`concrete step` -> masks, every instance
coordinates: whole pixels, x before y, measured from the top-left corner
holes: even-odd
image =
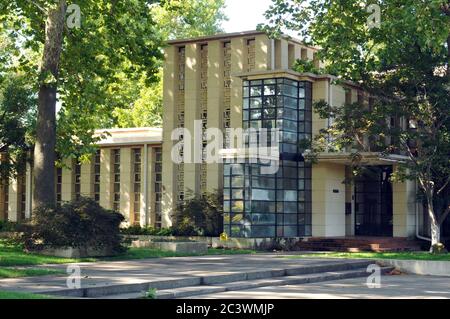
[[[299,242],[296,246],[298,250],[325,251],[351,251],[349,252],[368,251],[382,252],[385,251],[413,251],[420,250],[420,246],[418,242],[404,238],[309,238],[307,241]]]
[[[142,282],[131,284],[93,286],[83,287],[79,289],[66,289],[41,292],[43,294],[55,295],[73,297],[96,298],[100,297],[117,295],[138,294],[143,295],[143,292],[147,291],[151,288],[155,288],[159,291],[163,290],[167,291],[186,287],[203,286],[221,286],[222,284],[280,277],[287,276],[293,276],[327,272],[351,270],[365,268],[374,262],[369,260],[340,260],[331,262],[319,262],[315,264],[298,267],[283,269],[267,269],[256,271],[205,276],[193,276],[168,280]]]
[[[202,285],[157,291],[157,299],[171,299],[184,298],[230,291],[246,290],[264,287],[295,285],[320,282],[362,277],[368,276],[367,269],[365,268],[357,268],[359,269],[313,273],[289,276],[283,276],[264,279],[247,280],[243,281],[230,282],[212,286]],[[143,298],[144,292],[139,293],[115,295],[103,297],[105,299],[138,299]],[[394,269],[394,267],[381,267],[381,273],[384,274],[388,273]]]

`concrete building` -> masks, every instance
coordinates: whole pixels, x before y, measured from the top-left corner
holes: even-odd
[[[322,66],[316,58],[317,49],[290,38],[270,39],[262,32],[252,31],[191,39],[170,41],[165,51],[164,80],[163,177],[162,226],[171,226],[170,215],[177,203],[185,198],[188,192],[200,193],[220,190],[224,192],[224,231],[232,237],[296,237],[362,236],[415,237],[419,225],[423,219],[423,209],[415,202],[417,186],[414,182],[390,183],[389,177],[395,167],[395,160],[382,158],[376,151],[362,154],[366,172],[353,184],[343,183],[349,176],[349,151],[338,153],[326,152],[320,155],[317,164],[313,165],[304,162],[298,141],[305,138],[310,138],[329,125],[332,119],[324,120],[311,110],[313,102],[323,100],[335,106],[358,101],[370,105],[370,98],[353,83],[335,84],[335,77],[328,75],[300,74],[290,69],[297,59],[313,61],[316,66]],[[196,157],[195,149],[186,156],[187,150],[182,147],[176,150],[186,158],[179,164],[173,163],[173,151],[180,142],[189,145],[194,144],[195,133],[172,140],[174,130],[184,128],[191,132],[195,131],[195,121],[201,121],[203,154],[209,141],[205,129],[218,127],[224,132],[229,128],[277,128],[281,131],[279,163],[280,169],[274,175],[260,175],[261,164],[253,163],[247,157],[239,163],[207,163],[204,157],[200,162],[189,160]],[[239,146],[232,136],[225,134],[223,148],[227,154],[240,153]]]
[[[374,236],[412,238],[418,235],[429,236],[429,222],[422,206],[416,200],[417,186],[415,182],[393,183],[388,178],[395,168],[395,159],[382,157],[376,150],[362,154],[365,173],[352,183],[346,183],[350,176],[350,150],[343,152],[325,152],[319,155],[317,164],[312,165],[304,161],[301,140],[312,137],[332,123],[332,119],[322,119],[311,109],[314,102],[323,100],[335,106],[358,101],[370,107],[371,99],[357,85],[347,82],[336,84],[334,76],[296,73],[291,67],[297,59],[312,61],[318,67],[323,66],[316,56],[318,49],[289,38],[270,39],[262,32],[252,31],[183,40],[170,41],[165,50],[164,79],[164,104],[163,129],[147,128],[105,130],[110,134],[99,143],[100,149],[90,162],[80,164],[75,161],[66,161],[64,167],[56,169],[56,188],[58,204],[82,196],[91,196],[104,207],[120,211],[129,223],[159,227],[171,227],[171,216],[177,204],[187,198],[190,193],[224,192],[224,231],[231,237],[269,238],[306,237]],[[28,166],[26,172],[15,179],[0,184],[0,220],[19,221],[30,217],[32,173]],[[230,129],[279,129],[279,142],[276,155],[268,154],[264,161],[253,161],[249,136],[232,135]],[[221,161],[211,163],[207,157],[209,144],[212,140],[208,130],[213,128],[224,133],[219,150]],[[274,164],[280,168],[274,174],[263,174],[262,170]],[[401,120],[391,119],[392,125],[405,125]],[[177,162],[174,157],[184,159]]]
[[[162,128],[137,128],[135,129],[120,129],[100,130],[96,133],[105,137],[98,143],[100,147],[96,154],[87,163],[80,163],[74,160],[66,160],[61,168],[55,168],[56,199],[58,204],[75,199],[81,196],[94,198],[103,207],[121,212],[125,217],[127,223],[132,225],[161,227],[162,161]],[[0,194],[0,220],[21,221],[31,216],[32,198],[32,175],[31,168],[27,164],[26,171],[14,179],[1,183]]]

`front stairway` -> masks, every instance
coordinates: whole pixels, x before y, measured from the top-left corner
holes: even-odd
[[[134,283],[123,283],[96,285],[92,285],[81,288],[63,288],[40,291],[42,294],[73,298],[129,299],[143,299],[146,292],[153,288],[156,292],[156,299],[167,299],[184,298],[233,291],[253,289],[263,287],[270,287],[334,281],[353,278],[361,278],[361,284],[366,283],[366,277],[372,273],[368,266],[373,265],[375,261],[366,260],[322,259],[318,260],[312,259],[286,259],[280,255],[279,266],[274,265],[256,270],[227,272],[213,273],[208,272],[196,275],[192,275],[170,279],[164,278],[154,278],[150,281],[142,281],[134,280]],[[382,275],[390,274],[395,268],[389,266],[379,268]],[[289,266],[283,266],[283,260],[289,260]],[[214,258],[224,259],[224,256],[218,256]]]
[[[417,251],[421,250],[420,243],[414,240],[410,240],[406,238],[380,237],[312,237],[296,244],[296,249],[302,251],[329,251],[352,252],[358,252],[369,251],[378,252],[401,251]]]

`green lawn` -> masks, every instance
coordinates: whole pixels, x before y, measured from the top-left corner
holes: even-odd
[[[93,262],[105,260],[126,260],[151,258],[172,257],[193,256],[197,256],[200,254],[184,254],[147,248],[130,248],[125,253],[118,256],[105,258],[92,258],[74,259],[46,256],[25,253],[20,245],[12,244],[4,240],[0,240],[0,267],[6,267],[31,265],[56,264],[82,262]],[[251,254],[256,252],[252,250],[211,249],[210,249],[208,251],[208,255],[220,255],[243,254]]]
[[[374,252],[354,252],[356,253],[348,252],[328,252],[324,253],[315,253],[303,254],[287,256],[281,258],[289,258],[293,259],[298,258],[314,258],[318,257],[323,258],[334,258],[375,259],[389,259],[412,260],[425,260],[446,261],[450,261],[450,254],[437,255],[433,255],[427,252],[384,252],[380,253]]]
[[[63,274],[66,273],[58,270],[42,269],[35,269],[31,268],[23,269],[4,267],[5,268],[0,268],[0,278],[13,278],[22,277],[35,276],[56,275]]]
[[[51,296],[36,294],[28,293],[8,292],[4,291],[0,291],[0,299],[53,299],[56,297]]]

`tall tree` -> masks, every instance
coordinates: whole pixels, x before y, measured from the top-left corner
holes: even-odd
[[[391,158],[398,159],[396,173],[393,178],[418,180],[421,191],[425,198],[431,223],[432,251],[441,247],[441,225],[450,213],[450,199],[448,195],[450,174],[450,0],[428,0],[424,1],[404,0],[365,1],[343,0],[275,0],[266,14],[270,24],[261,27],[275,36],[287,28],[298,31],[303,38],[321,47],[320,55],[327,64],[328,72],[356,82],[375,99],[369,106],[356,103],[339,108],[321,101],[314,107],[323,118],[334,117],[334,124],[320,133],[313,144],[313,149],[317,151],[328,149],[339,151],[345,149],[356,149],[352,156],[356,167],[362,151],[376,150]],[[364,141],[363,136],[371,136],[371,144]]]
[[[215,34],[223,31],[221,25],[227,18],[222,10],[225,8],[225,0],[166,0],[152,7],[152,12],[164,38],[167,40],[196,37]]]
[[[36,107],[37,103],[36,96],[32,86],[28,83],[25,76],[8,75],[0,82],[0,181],[6,180],[23,170],[25,162],[29,160],[29,156],[32,149],[33,140],[36,117]]]
[[[161,37],[155,27],[150,8],[154,1],[128,0],[124,1],[88,0],[80,0],[70,7],[71,11],[66,13],[69,3],[64,0],[18,0],[0,3],[0,31],[24,47],[41,54],[40,64],[36,65],[25,56],[21,56],[20,70],[38,70],[36,79],[39,89],[39,97],[34,158],[34,206],[55,205],[54,172],[56,141],[56,101],[61,100],[62,117],[68,124],[65,128],[66,138],[79,148],[92,143],[92,115],[102,111],[108,111],[107,102],[107,90],[120,74],[129,79],[145,76],[146,82],[151,83],[157,70],[157,62],[161,60]],[[68,152],[74,151],[74,148],[60,150],[63,156]],[[81,26],[78,28],[78,8],[81,14]],[[71,23],[67,23],[67,18],[71,18]]]

